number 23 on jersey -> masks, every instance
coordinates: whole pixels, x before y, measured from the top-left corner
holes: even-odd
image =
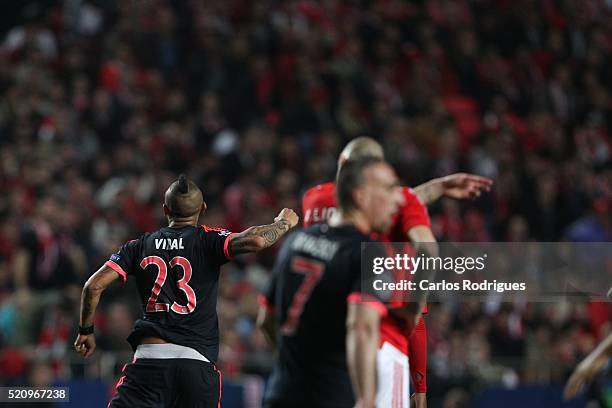
[[[185,293],[187,300],[187,305],[182,305],[174,301],[171,306],[169,303],[161,303],[157,302],[161,290],[166,281],[168,273],[168,266],[164,260],[158,256],[147,256],[139,263],[143,270],[150,265],[155,265],[157,269],[157,276],[153,286],[151,295],[147,301],[146,312],[169,312],[170,310],[178,314],[189,314],[195,310],[197,303],[196,294],[192,287],[188,284],[192,276],[192,269],[191,264],[187,258],[180,256],[176,256],[169,261],[169,268],[180,267],[183,272],[183,277],[177,281],[178,288]]]

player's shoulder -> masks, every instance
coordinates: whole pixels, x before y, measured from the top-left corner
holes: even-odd
[[[134,238],[130,238],[124,241],[120,246],[118,251],[112,255],[110,260],[116,262],[123,255],[131,254],[135,254],[146,248],[146,239],[151,233],[145,233]]]
[[[332,181],[330,182],[322,183],[314,186],[308,189],[306,193],[313,192],[330,191],[334,191],[336,187],[336,183]]]
[[[405,201],[404,205],[408,206],[409,205],[415,205],[424,206],[424,205],[416,193],[412,188],[407,186],[403,186],[402,188],[401,186],[401,191],[405,199]]]
[[[205,235],[214,234],[224,237],[231,235],[231,231],[229,229],[222,227],[212,227],[205,224],[200,224],[197,228],[198,232],[199,232]]]
[[[343,226],[334,228],[334,234],[337,238],[338,244],[338,258],[342,264],[353,266],[357,263],[361,263],[362,247],[362,243],[372,242],[372,237],[368,234],[364,233],[354,226]]]
[[[335,228],[331,227],[327,224],[312,224],[314,225],[307,226],[299,230],[300,233],[312,236],[318,236],[330,238],[334,236]]]
[[[353,226],[346,225],[333,227],[326,224],[316,224],[300,229],[294,232],[291,237],[299,235],[314,237],[324,239],[322,240],[337,242],[342,245],[358,243],[371,241],[371,237],[361,232]]]
[[[316,224],[296,231],[288,238],[283,247],[290,250],[286,254],[295,252],[306,253],[329,262],[338,257],[342,260],[350,259],[354,258],[353,253],[358,257],[360,253],[361,243],[370,240],[368,236],[361,233],[352,226],[347,226],[331,227],[326,224]]]
[[[331,194],[335,194],[336,186],[335,182],[328,182],[326,183],[318,184],[306,190],[304,194],[304,199],[313,197],[317,196],[321,196]]]
[[[125,246],[135,246],[139,245],[147,239],[153,233],[149,232],[147,232],[140,235],[126,240],[124,243]]]
[[[416,193],[411,187],[407,186],[402,186],[400,188],[403,195],[415,198],[419,199]]]
[[[203,230],[205,232],[224,232],[229,231],[227,228],[223,227],[212,227],[205,224],[201,224],[197,227]]]
[[[359,250],[361,246],[360,243],[367,242],[373,241],[369,235],[364,233],[354,226],[350,225],[346,225],[331,227],[324,224],[314,226],[313,232],[332,241],[336,241],[343,248],[352,248]]]

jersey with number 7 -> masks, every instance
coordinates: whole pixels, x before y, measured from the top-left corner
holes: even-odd
[[[351,408],[355,403],[346,360],[346,333],[347,303],[364,301],[384,316],[387,312],[382,300],[377,298],[378,293],[367,290],[368,285],[361,283],[361,243],[370,241],[369,237],[363,234],[353,226],[330,227],[326,225],[316,225],[295,233],[286,240],[276,260],[273,275],[265,294],[260,301],[274,311],[275,319],[279,326],[279,357],[270,377],[264,401],[266,406],[320,407]]]
[[[132,276],[138,288],[143,314],[136,322],[128,340],[134,351],[143,337],[153,336],[161,338],[171,343],[193,348],[214,363],[218,356],[219,333],[216,307],[220,266],[232,259],[229,251],[230,231],[219,228],[185,226],[178,228],[165,227],[124,244],[119,251],[111,256],[105,265],[116,271],[125,282],[127,276]]]

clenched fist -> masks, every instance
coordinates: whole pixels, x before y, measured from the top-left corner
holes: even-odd
[[[299,217],[296,213],[296,212],[291,209],[287,208],[284,208],[274,220],[276,222],[284,220],[285,221],[289,224],[291,228],[295,227],[299,221]]]
[[[79,334],[74,344],[75,350],[81,355],[86,358],[92,355],[95,350],[96,346],[95,338],[94,334],[85,335]]]

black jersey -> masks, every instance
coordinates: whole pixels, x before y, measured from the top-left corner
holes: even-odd
[[[386,310],[381,300],[372,298],[373,293],[363,294],[361,275],[361,243],[371,239],[352,226],[332,227],[325,225],[316,225],[290,235],[282,249],[276,262],[271,281],[263,299],[274,312],[279,329],[279,357],[269,381],[265,401],[270,406],[351,407],[355,404],[346,358],[346,330],[347,302],[366,296],[383,315]]]
[[[128,340],[134,350],[139,345],[142,338],[148,336],[157,336],[171,343],[194,348],[212,362],[217,360],[219,345],[219,333],[216,307],[220,266],[230,260],[229,245],[231,233],[224,229],[217,228],[185,226],[180,228],[165,227],[124,244],[118,252],[112,255],[106,265],[115,270],[124,280],[130,275],[135,279],[140,297],[143,314],[142,318],[136,321]]]

